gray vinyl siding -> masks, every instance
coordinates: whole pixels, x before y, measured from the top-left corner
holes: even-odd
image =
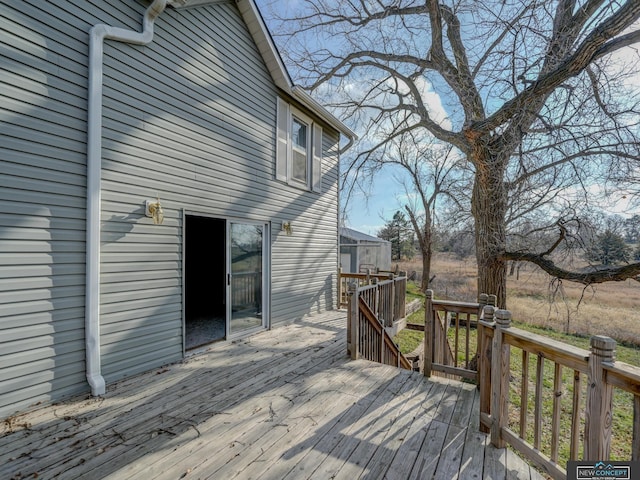
[[[275,325],[334,307],[336,294],[337,248],[337,133],[325,125],[322,194],[306,191],[275,181],[276,100],[279,93],[233,1],[185,10],[168,9],[156,20],[154,42],[144,47],[109,41],[105,42],[103,102],[100,343],[103,375],[108,383],[182,358],[182,304],[183,211],[216,217],[271,222],[271,319]],[[97,22],[139,31],[146,2],[112,0],[101,2],[72,1],[48,2],[46,12],[38,0],[0,4],[0,37],[3,49],[0,97],[2,138],[0,154],[0,418],[36,402],[53,400],[88,389],[84,369],[84,344],[86,117],[88,30]],[[144,214],[144,201],[159,196],[165,213],[164,225],[154,225]],[[282,220],[293,222],[292,237],[279,230]]]
[[[156,326],[164,332],[157,338],[174,339],[157,345],[156,356],[167,361],[181,356],[181,306],[182,210],[215,217],[272,222],[272,320],[275,324],[334,307],[337,263],[337,133],[325,128],[325,154],[322,196],[291,187],[274,180],[276,89],[261,58],[233,3],[180,11],[167,10],[156,23],[154,43],[142,48],[109,41],[105,47],[105,85],[103,127],[103,167],[102,324],[103,372],[109,381],[149,367],[138,362],[135,352],[147,355],[147,334]],[[159,195],[166,216],[163,226],[151,225],[151,219],[141,218],[144,200]],[[129,269],[132,262],[149,274],[141,279],[122,279],[116,272]],[[280,231],[281,220],[292,220],[295,235],[288,237]],[[125,333],[141,340],[124,342]]]
[[[338,233],[338,191],[337,136],[324,128],[322,175],[322,194],[308,193],[297,199],[284,209],[283,217],[293,222],[293,235],[287,236],[274,229],[275,240],[272,253],[273,270],[272,275],[272,297],[273,309],[272,316],[274,323],[294,320],[302,316],[335,308],[337,297],[337,279],[338,257],[337,243]],[[289,187],[295,196],[295,189]]]
[[[42,12],[42,3],[9,1],[0,6],[0,194],[0,418],[39,402],[46,402],[86,390],[84,359],[84,335],[86,160],[86,26],[56,5],[48,5],[47,12]]]

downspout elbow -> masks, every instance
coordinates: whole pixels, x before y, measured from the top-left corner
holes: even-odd
[[[143,35],[150,31],[150,37],[149,42],[152,40],[153,34],[154,23],[156,18],[162,13],[170,2],[167,0],[155,0],[147,9],[144,16],[143,21]]]

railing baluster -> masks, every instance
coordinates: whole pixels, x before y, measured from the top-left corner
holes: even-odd
[[[534,415],[534,449],[540,450],[542,419],[542,391],[544,371],[544,358],[541,354],[537,356],[536,379]]]
[[[382,328],[380,332],[380,339],[379,346],[380,350],[379,355],[379,363],[385,363],[384,355],[385,345],[385,333],[384,324],[380,326],[382,327]]]
[[[470,356],[470,334],[471,328],[470,330],[471,320],[471,315],[467,313],[466,316],[466,340],[465,363],[465,368],[469,370]]]
[[[444,312],[444,314],[441,318],[439,315],[439,322],[442,327],[441,331],[440,338],[441,342],[439,347],[440,351],[440,363],[446,365],[450,365],[448,351],[449,351],[448,336],[448,331],[449,327],[450,319],[448,312]]]
[[[559,363],[555,363],[554,376],[554,392],[552,420],[551,455],[551,460],[557,464],[558,458],[559,438],[560,422],[562,387],[562,368]]]
[[[459,344],[459,323],[460,315],[455,313],[455,318],[454,329],[455,327],[454,336],[455,340],[454,341],[454,349],[453,362],[453,366],[458,366]],[[449,324],[449,321],[446,323]],[[447,339],[445,335],[445,339]]]
[[[632,459],[634,461],[640,460],[640,395],[634,395],[633,422]]]
[[[573,393],[572,415],[571,422],[570,456],[570,460],[577,460],[578,458],[580,433],[581,393],[582,388],[581,375],[579,371],[574,370]]]
[[[528,393],[529,371],[529,352],[525,350],[522,350],[522,371],[521,380],[520,411],[520,422],[519,437],[526,440],[526,436],[528,411]]]

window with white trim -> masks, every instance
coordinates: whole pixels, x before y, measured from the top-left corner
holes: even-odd
[[[322,127],[317,124],[309,117],[282,99],[278,98],[277,122],[278,132],[278,137],[276,157],[276,178],[293,186],[317,192],[321,191],[322,145]]]

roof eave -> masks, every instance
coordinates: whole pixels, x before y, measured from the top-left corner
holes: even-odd
[[[301,87],[294,84],[283,62],[281,57],[261,14],[253,0],[236,0],[240,11],[262,55],[276,85],[306,106],[314,113],[345,136],[350,140],[349,146],[357,139],[357,135],[332,114]]]

